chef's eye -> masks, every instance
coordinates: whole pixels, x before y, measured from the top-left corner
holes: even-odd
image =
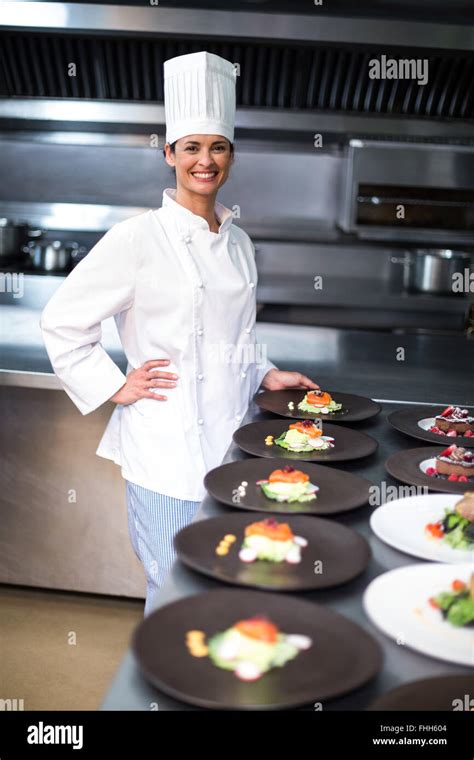
[[[196,146],[187,146],[185,149],[186,151],[191,152],[195,152],[196,150]]]

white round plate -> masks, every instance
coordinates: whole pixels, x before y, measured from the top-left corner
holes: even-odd
[[[379,576],[368,586],[363,599],[365,611],[372,622],[388,636],[400,643],[434,658],[467,666],[474,667],[474,628],[470,627],[458,628],[443,619],[441,613],[429,605],[429,598],[451,589],[452,582],[457,579],[469,583],[471,573],[474,569],[472,563],[453,565],[429,563],[411,565],[393,570]]]
[[[429,431],[431,427],[433,427],[435,423],[435,418],[433,417],[429,417],[431,418],[425,418],[418,420],[417,424],[418,426],[419,427],[425,431]]]
[[[396,549],[416,557],[437,562],[455,563],[474,562],[474,547],[470,550],[464,550],[454,549],[443,540],[430,537],[425,530],[427,524],[437,522],[444,517],[445,509],[452,509],[456,503],[460,501],[462,496],[458,494],[431,494],[413,496],[399,499],[388,502],[377,509],[372,513],[370,522],[373,532],[383,541]]]

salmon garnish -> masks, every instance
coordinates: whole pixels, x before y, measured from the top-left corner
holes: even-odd
[[[308,393],[306,399],[307,403],[311,405],[323,407],[329,405],[332,400],[331,394],[322,391],[318,392],[312,391]]]
[[[236,629],[243,635],[254,639],[268,643],[272,643],[276,642],[278,635],[278,628],[266,618],[262,616],[256,616],[256,617],[241,621],[232,626]]]
[[[290,424],[290,429],[295,429],[311,438],[314,438],[322,435],[322,430],[316,428],[310,420],[304,420],[294,423]]]
[[[309,475],[290,466],[286,466],[282,469],[277,469],[270,473],[268,480],[270,482],[301,483],[309,481]]]
[[[294,535],[291,529],[287,523],[279,523],[275,520],[269,517],[268,519],[254,523],[246,527],[245,532],[245,536],[260,535],[276,541],[288,541],[293,539]]]

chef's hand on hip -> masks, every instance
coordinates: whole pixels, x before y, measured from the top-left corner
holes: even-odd
[[[265,375],[260,386],[267,390],[279,390],[291,388],[306,389],[319,389],[319,385],[315,383],[309,378],[300,372],[292,371],[286,371],[275,369],[271,369]]]
[[[126,382],[114,395],[110,400],[118,404],[129,405],[142,398],[152,398],[156,400],[166,401],[168,397],[152,391],[151,389],[156,387],[163,388],[171,388],[175,387],[178,376],[174,373],[162,371],[157,371],[156,367],[163,367],[169,365],[170,360],[165,359],[147,361],[140,367],[130,372],[127,376]]]

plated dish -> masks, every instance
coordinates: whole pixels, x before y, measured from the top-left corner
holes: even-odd
[[[361,476],[336,469],[307,462],[299,462],[289,466],[286,460],[279,458],[248,458],[218,466],[207,473],[204,479],[204,485],[210,494],[218,501],[240,510],[252,510],[262,512],[294,514],[331,515],[348,511],[366,504],[369,499],[372,483]],[[292,470],[297,474],[293,476],[301,482],[285,483],[284,478],[292,479]]]
[[[283,467],[277,468],[270,473],[267,478],[261,479],[255,482],[261,489],[265,496],[269,499],[280,502],[297,503],[302,503],[315,500],[320,487],[310,482],[310,476],[305,472],[290,465],[284,465]]]
[[[451,547],[452,549],[469,553],[474,552],[474,492],[466,492],[462,498],[454,504],[452,508],[447,508],[441,518],[434,522],[427,523],[425,531],[433,539]]]
[[[285,634],[269,619],[261,614],[236,622],[226,630],[212,635],[205,644],[205,632],[193,630],[187,633],[187,647],[192,657],[208,656],[216,667],[233,672],[236,677],[243,681],[256,681],[273,668],[280,668],[293,659],[302,651],[309,649],[312,645],[311,637],[298,634]]]
[[[455,406],[448,406],[439,414],[435,416],[434,425],[429,428],[429,431],[441,435],[456,437],[460,436],[465,437],[474,437],[474,416],[469,413],[468,409]]]
[[[352,529],[333,521],[314,517],[255,513],[250,515],[239,513],[220,516],[194,522],[182,529],[175,538],[175,549],[180,560],[194,570],[226,583],[276,591],[294,591],[313,590],[332,587],[348,582],[364,571],[370,559],[370,551],[367,540]]]
[[[372,400],[361,396],[335,391],[322,390],[305,392],[304,390],[292,389],[277,391],[265,391],[257,393],[254,399],[258,406],[267,411],[286,417],[305,419],[319,418],[331,422],[358,422],[375,416],[381,411],[381,406]]]
[[[306,412],[315,415],[322,415],[337,414],[341,412],[343,407],[342,403],[335,400],[329,392],[319,389],[307,391],[301,401],[297,403],[297,407],[298,411]],[[289,411],[294,411],[294,402],[292,401],[288,402]]]
[[[334,437],[323,435],[322,428],[317,426],[313,420],[304,420],[289,424],[289,428],[285,430],[276,438],[271,435],[266,436],[265,443],[270,446],[274,444],[283,448],[290,452],[299,453],[309,452],[316,453],[323,451],[328,451],[335,448],[335,441]]]
[[[472,589],[471,583],[472,563],[452,565],[429,563],[398,568],[377,577],[369,586],[364,595],[364,607],[370,619],[387,635],[401,644],[435,658],[468,666],[474,666],[474,629],[470,620],[473,602],[470,596]],[[457,606],[449,617],[449,610],[453,604]]]
[[[445,447],[423,447],[399,451],[389,457],[385,464],[387,471],[396,479],[409,484],[426,488],[435,491],[463,494],[466,490],[474,490],[474,472],[469,460],[463,459],[468,450],[459,451],[453,456],[454,448],[450,453]],[[458,475],[459,470],[463,475]]]
[[[447,407],[412,406],[408,408],[393,412],[387,418],[391,425],[400,432],[415,438],[428,441],[437,444],[443,444],[454,443],[465,448],[474,447],[474,409],[467,407],[457,407],[452,405]]]
[[[302,549],[307,547],[308,543],[307,539],[302,536],[294,534],[292,529],[287,522],[282,522],[275,518],[266,518],[245,526],[243,542],[238,555],[241,562],[252,563],[258,560],[276,563],[286,562],[292,564],[300,564]]]
[[[468,496],[462,496],[450,494],[426,494],[407,497],[388,502],[372,512],[370,522],[372,530],[382,541],[399,550],[416,557],[437,562],[456,563],[463,563],[474,560],[474,536],[471,542],[471,534],[474,516],[471,512],[472,499]]]
[[[439,612],[442,620],[447,622],[457,628],[463,628],[472,627],[474,623],[474,572],[471,572],[470,578],[467,581],[458,579],[451,581],[449,588],[443,589],[435,595],[429,598],[429,602],[432,607]],[[474,644],[474,634],[471,642]]]
[[[440,477],[446,476],[450,482],[460,482],[467,483],[471,481],[474,483],[474,453],[462,447],[458,447],[455,443],[451,445],[436,455],[435,464],[433,468],[427,468],[426,473],[431,476]]]
[[[141,671],[151,684],[175,698],[204,708],[254,710],[286,709],[339,696],[358,688],[376,675],[382,664],[381,646],[360,626],[324,606],[278,594],[256,591],[219,589],[181,599],[156,610],[143,620],[134,633],[132,644],[134,654]]]
[[[303,461],[327,463],[361,458],[372,454],[378,447],[377,441],[368,435],[350,428],[323,423],[322,431],[312,420],[294,423],[289,423],[282,420],[268,420],[248,424],[234,431],[233,440],[242,450],[255,456],[268,457],[284,457],[290,463],[296,461]]]

